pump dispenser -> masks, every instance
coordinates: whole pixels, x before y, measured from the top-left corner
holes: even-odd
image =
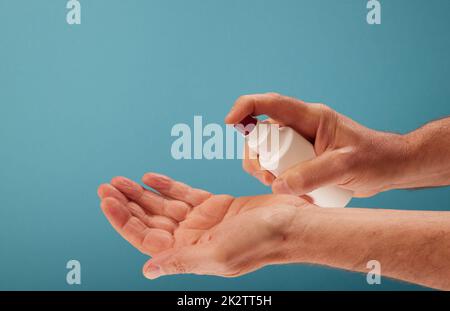
[[[316,156],[313,145],[290,127],[280,126],[261,122],[257,119],[251,116],[247,116],[238,124],[234,127],[245,136],[245,140],[247,145],[254,153],[258,154],[258,159],[262,168],[271,172],[274,176],[278,177],[288,169],[299,163],[312,159]],[[332,185],[323,187],[306,194],[312,199],[314,204],[323,207],[345,207],[349,202],[353,195],[352,191]]]

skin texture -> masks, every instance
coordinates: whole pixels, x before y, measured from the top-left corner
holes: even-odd
[[[291,127],[315,145],[316,158],[296,165],[277,178],[268,172],[261,169],[257,157],[246,152],[243,163],[244,170],[257,178],[266,185],[271,185],[274,193],[302,195],[323,186],[333,184],[354,191],[356,197],[370,197],[384,190],[450,185],[450,144],[448,138],[450,134],[450,118],[433,122],[407,135],[402,135],[371,130],[342,115],[322,104],[306,103],[300,100],[276,94],[270,93],[243,96],[238,99],[225,120],[229,124],[238,124],[246,115],[268,115],[272,122]]]
[[[381,210],[365,209],[317,208],[303,215],[299,214],[293,222],[285,248],[286,262],[297,262],[296,258],[302,258],[308,263],[317,264],[354,271],[368,272],[367,263],[372,260],[377,260],[380,264],[382,277],[389,277],[438,289],[450,290],[450,212]],[[304,227],[307,222],[306,230],[296,230]]]
[[[194,274],[233,277],[245,274],[267,265],[293,263],[306,263],[323,265],[355,271],[368,272],[366,265],[369,260],[377,260],[381,263],[382,275],[439,289],[450,289],[450,212],[403,211],[360,209],[330,209],[317,207],[300,198],[290,195],[267,195],[236,198],[226,195],[214,195],[202,190],[195,189],[162,175],[150,173],[143,176],[143,180],[153,191],[123,177],[116,177],[108,184],[101,185],[98,190],[103,211],[114,228],[128,241],[142,252],[153,257],[144,265],[143,272],[148,279],[154,279],[164,275],[179,274]]]

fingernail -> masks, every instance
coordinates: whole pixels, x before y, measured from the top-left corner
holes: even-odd
[[[146,278],[151,279],[155,279],[161,276],[161,271],[160,267],[151,263],[146,267],[145,273],[144,274]]]
[[[281,179],[276,179],[273,183],[272,185],[272,189],[274,193],[285,194],[294,194],[285,180]]]
[[[102,199],[104,196],[104,187],[105,187],[103,183],[97,190],[97,194],[100,199]]]

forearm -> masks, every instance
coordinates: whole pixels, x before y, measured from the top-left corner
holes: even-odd
[[[285,244],[283,262],[300,262],[323,265],[355,271],[368,272],[366,265],[371,260],[377,260],[381,265],[381,275],[435,288],[450,290],[450,212],[393,211],[389,210],[357,209],[333,209],[315,208],[299,214],[293,222]]]
[[[404,168],[404,172],[399,174],[399,178],[393,188],[414,188],[444,186],[450,185],[450,117],[432,122],[408,134],[404,135],[405,140],[408,146],[408,155],[403,166],[400,162],[398,167]]]

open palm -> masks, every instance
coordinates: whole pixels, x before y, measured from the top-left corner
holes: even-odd
[[[264,264],[265,257],[274,255],[277,241],[282,238],[283,231],[293,217],[297,207],[306,206],[307,202],[294,196],[284,195],[269,195],[235,198],[228,195],[214,195],[203,190],[193,188],[162,175],[151,173],[143,175],[142,182],[154,190],[147,189],[135,182],[123,177],[116,177],[108,184],[100,185],[98,192],[102,202],[101,206],[106,216],[116,230],[128,241],[142,252],[154,257],[145,267],[147,277],[152,277],[151,269],[156,269],[154,275],[180,273],[214,274],[231,276],[241,274],[255,269]],[[171,262],[163,265],[165,271],[159,271],[158,262]],[[249,264],[248,257],[253,257],[253,264]],[[254,260],[257,256],[261,260]]]

